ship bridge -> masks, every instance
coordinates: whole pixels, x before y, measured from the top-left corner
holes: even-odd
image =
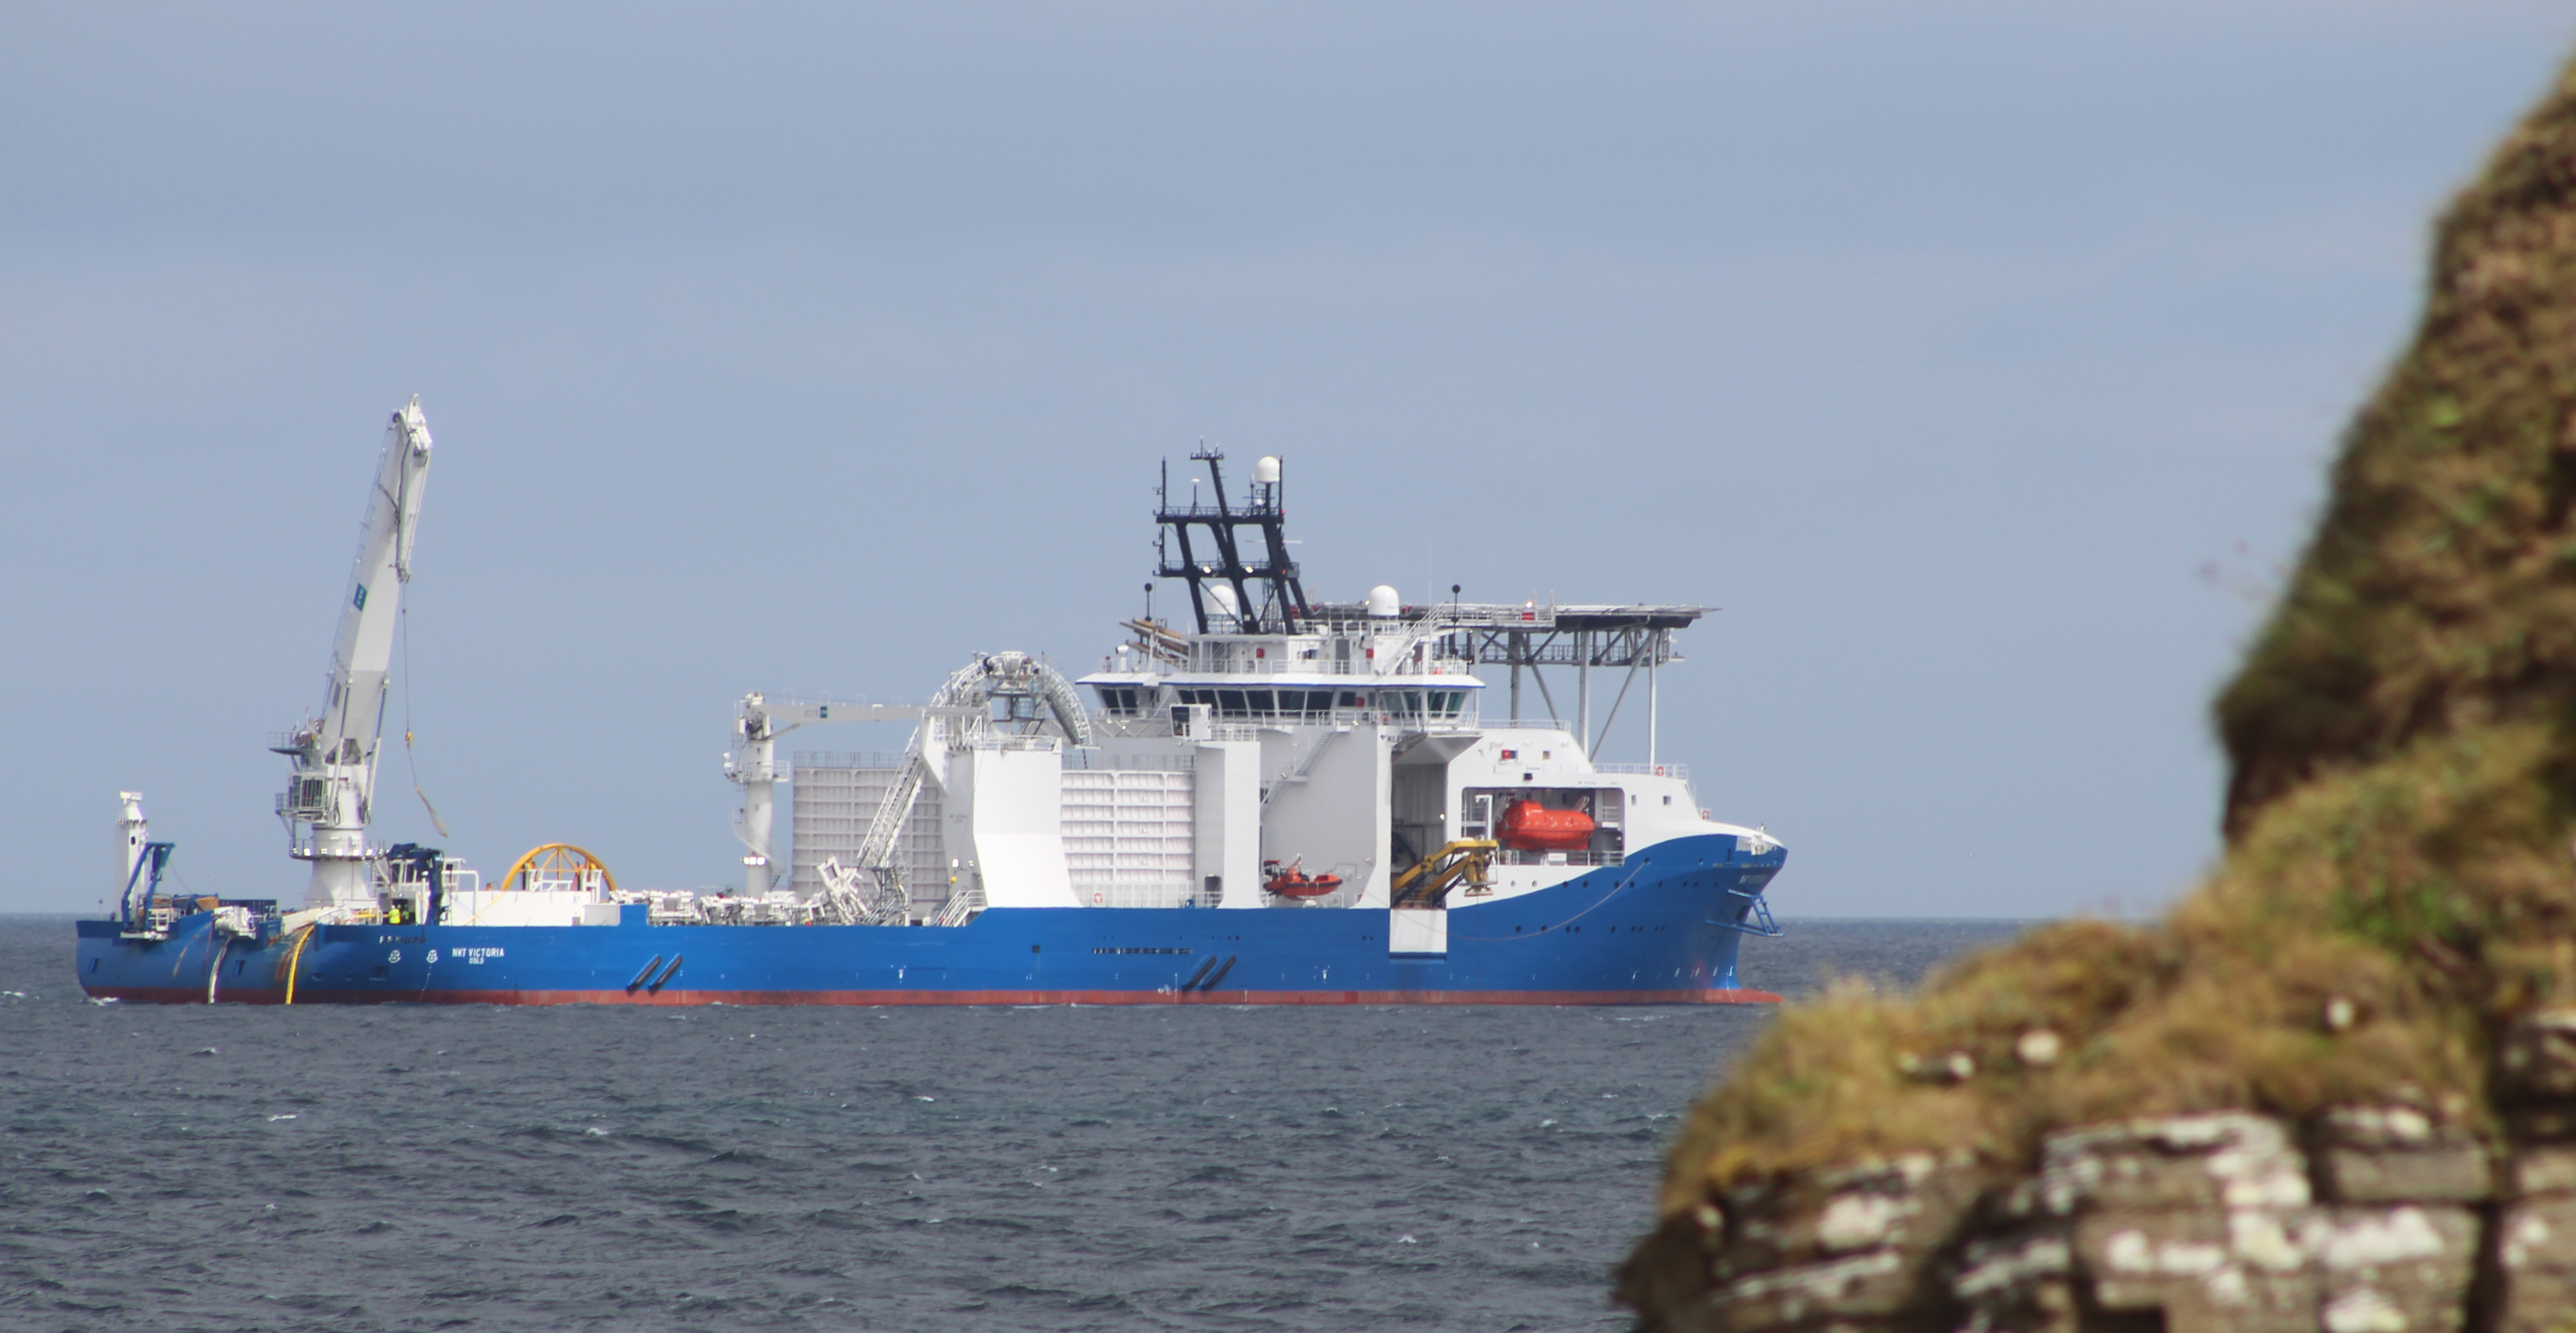
[[[1122,623],[1136,638],[1119,646],[1099,671],[1082,677],[1110,718],[1147,717],[1164,705],[1207,704],[1225,720],[1317,722],[1354,709],[1394,712],[1429,725],[1477,725],[1485,682],[1475,674],[1479,665],[1508,669],[1507,722],[1562,719],[1545,668],[1571,668],[1575,677],[1573,731],[1591,749],[1595,670],[1620,673],[1602,730],[1614,719],[1642,671],[1646,678],[1650,760],[1659,709],[1659,668],[1681,659],[1672,638],[1715,608],[1679,604],[1399,603],[1382,595],[1361,603],[1309,603],[1296,633],[1235,633],[1222,611],[1209,618],[1214,630],[1196,633],[1144,617]],[[1543,711],[1525,715],[1524,675]]]

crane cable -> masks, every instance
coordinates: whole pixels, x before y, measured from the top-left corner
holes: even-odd
[[[452,837],[435,807],[423,790],[418,776],[412,719],[411,665],[409,652],[411,636],[408,631],[409,598],[405,598],[399,610],[403,657],[406,759],[416,796],[420,799],[440,837],[446,839]]]

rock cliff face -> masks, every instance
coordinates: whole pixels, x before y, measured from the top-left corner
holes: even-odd
[[[1791,1333],[1796,1330],[2136,1331],[2328,1330],[2332,1333],[2560,1333],[2576,1324],[2576,1010],[2539,1013],[2516,1025],[2510,1047],[2522,1061],[2500,1084],[2514,1127],[2499,1139],[2481,1135],[2407,1105],[2338,1107],[2302,1123],[2239,1110],[2136,1119],[2049,1131],[2028,1168],[2001,1172],[1972,1152],[1913,1153],[1806,1171],[1727,1189],[1669,1225],[1631,1261],[1631,1289],[1652,1328]]]
[[[2576,1331],[2576,835],[2576,68],[2570,68],[2439,221],[2421,330],[2347,433],[2328,508],[2280,607],[2216,709],[2232,763],[2223,866],[2157,928],[2062,924],[1961,964],[1904,1001],[1848,989],[1788,1012],[1695,1111],[1672,1152],[1658,1227],[1622,1270],[1620,1294],[1648,1330],[2328,1329],[2336,1333]]]

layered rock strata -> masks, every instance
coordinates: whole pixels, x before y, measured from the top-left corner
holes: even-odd
[[[2517,1025],[2500,1059],[2498,1094],[2512,1110],[2512,1130],[2484,1135],[2411,1105],[2337,1107],[2303,1124],[2236,1110],[2065,1128],[2046,1136],[2030,1170],[2000,1174],[1971,1154],[1916,1153],[1808,1172],[1727,1191],[1672,1223],[1636,1266],[1697,1267],[1698,1292],[1664,1290],[1646,1325],[1673,1333],[2078,1333],[2082,1330],[2184,1333],[2463,1333],[2560,1333],[2576,1324],[2576,1008],[2534,1015]]]

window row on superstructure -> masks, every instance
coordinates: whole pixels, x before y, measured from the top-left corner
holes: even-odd
[[[1335,715],[1374,709],[1396,719],[1455,721],[1470,712],[1469,689],[1373,688],[1362,690],[1321,688],[1247,688],[1192,686],[1123,686],[1103,684],[1096,687],[1103,711],[1112,717],[1131,719],[1168,705],[1203,705],[1214,709],[1216,716],[1224,720],[1331,721]]]

